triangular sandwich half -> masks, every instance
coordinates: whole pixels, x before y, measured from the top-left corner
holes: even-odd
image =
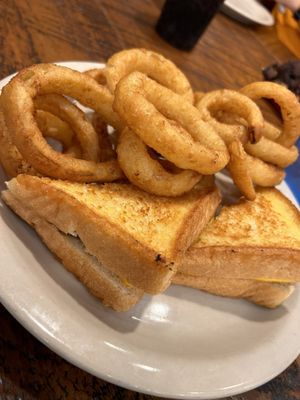
[[[13,210],[35,228],[46,244],[62,261],[65,266],[79,278],[95,294],[116,309],[127,309],[142,296],[142,292],[157,293],[167,289],[184,253],[214,214],[220,200],[220,194],[212,182],[203,181],[190,192],[178,198],[164,198],[151,195],[127,183],[89,184],[82,184],[24,175],[20,175],[7,183],[8,190],[2,192],[3,199]],[[110,287],[116,277],[115,296],[120,283],[127,294],[127,300],[122,308],[122,294],[118,303],[110,298]],[[104,285],[105,289],[97,284],[97,280]]]
[[[300,281],[300,214],[296,207],[281,193],[277,189],[259,189],[255,201],[240,200],[239,203],[223,207],[219,215],[210,221],[201,233],[198,240],[186,253],[176,275],[173,279],[174,283],[185,285],[204,290],[211,293],[223,296],[245,298],[258,304],[268,307],[275,307],[282,303],[294,290],[292,283]]]
[[[219,215],[210,221],[201,233],[196,243],[187,251],[179,270],[183,273],[205,277],[222,278],[276,280],[290,282],[300,282],[300,211],[281,192],[273,188],[257,189],[257,197],[254,202],[242,199],[239,203],[223,207]]]

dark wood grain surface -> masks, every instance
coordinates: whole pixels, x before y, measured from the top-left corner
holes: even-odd
[[[171,47],[157,36],[153,28],[160,12],[162,1],[158,0],[1,0],[0,4],[0,78],[33,63],[69,60],[82,60],[103,61],[116,51],[130,47],[144,47],[157,50],[174,61],[187,75],[196,90],[209,90],[221,87],[236,88],[253,81],[261,79],[261,68],[274,62],[281,62],[293,58],[289,52],[277,39],[273,29],[252,27],[246,27],[222,15],[218,15],[193,51],[189,53],[182,52]],[[22,400],[41,399],[132,399],[149,400],[155,398],[126,390],[102,381],[71,365],[48,349],[22,328],[2,306],[0,312],[0,400],[18,399]],[[300,400],[300,357],[285,372],[261,388],[239,396],[233,396],[230,400]]]

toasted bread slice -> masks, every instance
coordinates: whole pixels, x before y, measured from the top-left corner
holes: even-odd
[[[269,283],[246,279],[229,279],[204,277],[189,275],[181,273],[177,273],[173,278],[173,283],[199,289],[216,295],[235,298],[243,298],[256,304],[262,306],[269,308],[275,308],[288,298],[294,292],[294,287],[292,284],[276,283]]]
[[[151,195],[140,190],[129,184],[86,184],[72,183],[25,175],[20,175],[7,183],[9,191],[16,200],[34,210],[40,219],[54,225],[61,233],[78,236],[88,253],[96,257],[99,263],[103,265],[122,280],[148,293],[157,293],[163,291],[169,285],[184,252],[195,240],[214,213],[220,201],[220,194],[213,184],[201,184],[197,186],[190,192],[178,198],[164,198]],[[4,191],[3,199],[7,199]]]
[[[300,214],[296,207],[282,194],[274,188],[264,189],[257,189],[257,196],[255,201],[242,200],[237,204],[223,207],[220,214],[205,227],[196,243],[187,251],[182,263],[179,268],[179,272],[190,275],[205,277],[243,279],[259,279],[267,281],[300,282]]]
[[[117,311],[126,311],[135,305],[142,297],[143,291],[127,285],[114,274],[98,262],[96,258],[86,253],[85,249],[81,241],[77,238],[65,234],[61,232],[53,225],[38,216],[36,212],[18,201],[9,191],[5,191],[3,197],[6,203],[23,219],[29,224],[33,226],[48,248],[53,252],[69,271],[73,273],[78,279],[82,281],[90,292],[101,300],[103,304],[111,307]]]

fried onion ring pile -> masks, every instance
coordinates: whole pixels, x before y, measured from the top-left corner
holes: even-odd
[[[125,127],[120,134],[117,148],[118,160],[121,167],[127,178],[134,184],[143,189],[156,195],[173,196],[178,196],[190,190],[203,177],[198,173],[185,169],[176,173],[166,170],[161,158],[153,159],[148,153],[153,149],[157,150],[130,129],[126,128],[129,126],[124,119],[121,119]],[[158,85],[171,90],[187,102],[192,103],[194,98],[192,89],[187,79],[184,75],[173,63],[162,56],[156,53],[142,49],[132,49],[123,51],[116,54],[109,59],[104,73],[106,77],[108,86],[116,97],[116,88],[119,84],[120,80],[134,72],[140,72],[143,76],[154,79]],[[135,95],[131,93],[131,97]]]
[[[273,186],[279,184],[284,178],[285,174],[283,170],[298,159],[298,148],[293,145],[299,136],[300,132],[300,106],[294,94],[274,83],[258,82],[243,87],[240,92],[225,90],[216,90],[201,96],[195,104],[199,110],[203,119],[213,126],[226,143],[230,154],[230,160],[227,167],[236,185],[244,196],[252,201],[255,197],[255,185],[262,186]],[[253,100],[260,98],[270,98],[276,101],[281,107],[283,119],[283,131],[277,128],[265,120],[260,110]],[[282,100],[287,98],[287,104]],[[292,112],[288,111],[291,106]]]
[[[106,67],[89,70],[82,73],[65,67],[49,64],[34,65],[21,71],[3,88],[0,99],[0,161],[9,176],[25,173],[79,182],[107,182],[126,178],[133,184],[148,192],[161,196],[178,196],[189,191],[206,175],[212,175],[226,168],[240,191],[249,200],[255,199],[255,186],[275,186],[285,178],[284,169],[298,159],[298,150],[295,144],[300,134],[300,105],[295,95],[283,86],[270,82],[257,82],[249,84],[238,91],[222,89],[205,93],[201,91],[194,92],[186,76],[172,62],[161,55],[145,49],[129,49],[114,54],[107,62]],[[282,118],[282,127],[278,128],[266,120],[256,100],[271,99],[280,107]],[[92,110],[84,113],[76,102]],[[52,139],[60,144],[60,150],[51,144]]]
[[[117,150],[119,163],[125,174],[131,182],[135,182],[137,186],[145,190],[150,186],[151,188],[151,192],[159,195],[178,196],[192,189],[203,177],[194,171],[185,170],[175,174],[167,171],[160,163],[159,161],[152,158],[148,152],[146,144],[132,131],[128,128],[125,128],[120,135]],[[128,153],[132,154],[130,158],[128,158]]]
[[[212,174],[224,168],[229,161],[228,153],[225,143],[211,126],[202,120],[198,110],[189,102],[169,89],[161,85],[139,72],[134,72],[121,80],[116,89],[113,107],[125,125],[129,127],[135,133],[150,147],[180,168],[185,169],[191,169],[202,174]]]

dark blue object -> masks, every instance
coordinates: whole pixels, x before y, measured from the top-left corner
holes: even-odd
[[[285,180],[288,185],[293,193],[299,204],[300,204],[300,158],[298,158],[297,161],[286,169],[286,176]],[[300,153],[300,140],[298,140],[297,145]]]

